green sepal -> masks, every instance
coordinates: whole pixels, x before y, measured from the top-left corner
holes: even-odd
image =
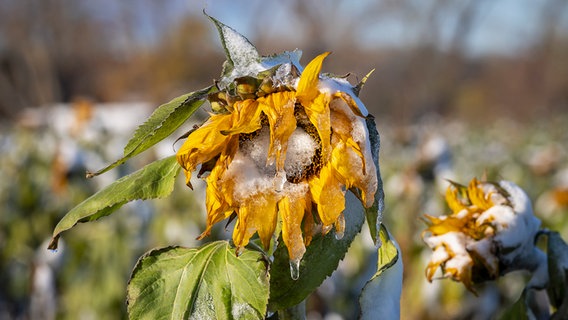
[[[168,196],[173,190],[176,178],[181,168],[177,162],[175,156],[156,161],[129,175],[123,177],[96,193],[79,204],[66,214],[59,222],[56,226],[53,232],[53,237],[48,248],[53,250],[57,248],[58,240],[61,233],[71,228],[80,222],[86,222],[93,221],[105,216],[109,215],[128,202],[135,200],[143,200]]]
[[[132,273],[127,290],[128,315],[132,319],[265,319],[269,290],[269,276],[266,263],[261,253],[251,250],[245,250],[238,258],[227,241],[216,241],[197,248],[170,247],[153,250],[140,258]]]

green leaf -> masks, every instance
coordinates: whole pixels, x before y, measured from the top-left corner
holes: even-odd
[[[227,241],[216,241],[197,248],[170,247],[151,251],[140,259],[134,269],[127,290],[128,315],[132,319],[264,319],[269,289],[269,277],[266,264],[259,252],[246,250],[237,258]]]
[[[343,239],[336,239],[334,232],[330,231],[327,235],[314,238],[307,248],[300,265],[299,272],[299,278],[295,280],[291,279],[289,257],[287,249],[281,240],[274,254],[274,261],[271,266],[270,274],[271,274],[269,309],[273,311],[285,309],[298,304],[319,286],[337,268],[339,261],[343,258],[355,236],[359,233],[364,222],[363,208],[360,202],[351,192],[347,192],[345,215],[346,225]]]
[[[364,287],[359,300],[361,308],[360,319],[375,319],[377,314],[381,314],[383,319],[396,319],[400,318],[400,301],[402,289],[402,281],[403,269],[402,260],[399,256],[399,248],[395,241],[391,238],[389,233],[385,226],[381,225],[379,234],[381,245],[378,250],[377,271]]]
[[[230,27],[229,27],[212,17],[206,14],[207,17],[214,23],[218,30],[219,34],[226,56],[227,60],[224,66],[222,77],[230,77],[230,80],[240,76],[253,75],[260,71],[252,66],[259,66],[261,58],[255,46],[245,37]],[[221,82],[223,86],[227,84],[222,79]]]
[[[547,290],[551,304],[554,308],[558,309],[558,312],[564,312],[563,316],[568,319],[568,245],[563,240],[558,232],[549,231],[551,232],[547,232],[548,237],[547,248],[549,283]]]
[[[165,104],[158,107],[146,121],[146,122],[139,126],[132,137],[127,144],[124,149],[123,157],[111,164],[93,173],[88,173],[87,177],[93,177],[106,172],[125,162],[129,159],[148,149],[170,135],[182,125],[204,102],[207,95],[215,90],[214,85],[204,89],[186,94],[176,98]]]
[[[56,249],[58,240],[61,233],[71,228],[79,222],[87,222],[99,219],[110,214],[128,202],[134,200],[143,200],[168,196],[172,191],[174,187],[175,179],[181,168],[173,156],[154,162],[137,171],[118,180],[93,195],[76,206],[64,216],[54,229],[52,241],[49,245],[49,249]]]
[[[382,221],[382,214],[384,210],[384,193],[379,162],[380,140],[380,136],[378,130],[377,130],[374,116],[369,114],[366,119],[366,123],[369,134],[369,137],[372,155],[377,172],[377,176],[378,184],[377,191],[375,194],[375,201],[371,207],[365,209],[365,215],[371,236],[374,242],[378,245],[379,237],[379,231]]]

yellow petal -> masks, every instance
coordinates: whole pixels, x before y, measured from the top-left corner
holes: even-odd
[[[237,101],[233,106],[233,111],[231,114],[231,128],[221,132],[226,135],[237,133],[248,133],[253,132],[261,128],[261,121],[260,117],[261,113],[258,102],[254,100],[248,99],[249,100]]]
[[[274,196],[269,194],[257,194],[247,199],[245,203],[241,203],[237,213],[238,220],[233,233],[233,241],[238,249],[247,245],[251,236],[257,231],[261,241],[266,250],[269,247],[271,238],[275,230],[277,218],[277,202]]]
[[[239,144],[239,137],[238,135],[234,135],[232,136],[226,140],[226,144],[224,149],[219,157],[217,165],[223,167],[223,171],[219,174],[221,174],[227,169],[229,165],[232,161],[238,150]]]
[[[285,196],[278,204],[278,208],[282,218],[282,238],[288,249],[290,260],[299,261],[306,251],[304,241],[302,235],[302,231],[301,226],[304,215],[306,211],[306,206],[305,199],[300,198],[296,199],[291,199]]]
[[[333,167],[341,176],[344,180],[344,184],[349,188],[354,185],[356,185],[365,174],[366,169],[365,166],[365,160],[360,147],[351,137],[348,137],[346,141],[337,141],[332,152],[332,161]]]
[[[329,226],[336,222],[339,216],[343,211],[345,207],[345,195],[342,189],[342,184],[334,177],[331,166],[329,163],[321,169],[319,177],[315,177],[309,181],[311,195],[314,203],[316,203],[319,217],[324,226]]]
[[[468,186],[467,193],[470,200],[472,204],[483,211],[485,211],[493,206],[492,200],[491,202],[490,197],[485,195],[482,184],[475,178],[470,181]]]
[[[361,193],[362,204],[366,207],[370,207],[374,202],[374,196],[377,190],[376,176],[374,163],[369,163],[372,167],[367,171],[365,157],[360,146],[349,136],[346,141],[337,141],[332,152],[331,162],[333,168],[337,174],[339,179],[348,189],[353,186],[359,189]]]
[[[260,107],[267,117],[270,125],[270,144],[268,152],[268,161],[275,158],[277,170],[281,170],[284,166],[287,148],[287,141],[296,128],[296,119],[294,115],[295,99],[293,92],[286,91],[274,93],[258,99]]]
[[[316,97],[319,92],[318,90],[319,76],[321,69],[323,61],[331,52],[326,52],[321,54],[312,60],[305,68],[300,78],[297,89],[297,96],[302,104],[308,103]]]
[[[429,282],[432,282],[432,280],[437,270],[441,263],[442,262],[430,262],[427,267],[426,270],[426,277]]]
[[[315,233],[315,228],[316,224],[314,218],[311,208],[311,199],[308,199],[307,203],[308,205],[304,216],[303,227],[303,234],[304,242],[305,246],[308,246],[311,242]],[[309,193],[308,196],[309,198]]]
[[[318,88],[319,80],[319,75],[323,61],[330,53],[326,52],[316,57],[307,65],[302,74],[299,81],[296,96],[304,108],[307,115],[310,121],[317,129],[321,140],[323,161],[325,163],[327,162],[331,153],[330,147],[330,137],[331,133],[330,124],[330,116],[329,105],[330,97],[320,93]]]
[[[210,234],[210,231],[213,225],[229,217],[234,212],[232,196],[234,187],[234,181],[230,180],[225,180],[222,185],[218,183],[221,176],[225,171],[226,167],[220,164],[224,161],[219,159],[216,166],[213,169],[206,179],[207,184],[206,191],[207,228],[198,238],[198,240]]]
[[[210,119],[202,126],[190,134],[189,136],[177,153],[177,162],[184,168],[186,175],[186,181],[188,184],[191,177],[191,172],[200,164],[210,160],[219,155],[226,146],[228,137],[222,134],[221,131],[229,129],[231,125],[231,119],[230,115],[212,115]]]
[[[333,95],[335,98],[339,98],[343,100],[349,107],[354,114],[360,117],[364,117],[360,110],[359,106],[357,104],[349,94],[345,92],[337,92]]]
[[[341,213],[338,217],[338,218],[334,224],[335,228],[336,236],[337,239],[339,239],[343,238],[345,229],[345,218],[343,213]]]
[[[472,270],[473,264],[468,264],[463,266],[463,267],[459,269],[455,268],[444,268],[445,274],[450,276],[451,278],[455,280],[463,283],[468,290],[477,295],[477,293],[473,286],[474,284],[472,280]]]
[[[447,203],[449,207],[452,211],[453,213],[457,213],[467,208],[459,199],[458,195],[458,191],[457,187],[449,186],[446,191],[445,198]]]
[[[301,103],[310,121],[316,128],[321,141],[322,149],[322,159],[325,164],[328,161],[331,155],[330,139],[331,135],[331,127],[329,103],[329,98],[323,94],[319,94],[308,104]]]

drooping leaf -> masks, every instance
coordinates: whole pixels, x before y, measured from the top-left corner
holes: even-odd
[[[402,273],[403,269],[402,260],[399,256],[399,250],[398,246],[385,227],[381,225],[379,233],[381,246],[378,250],[377,271],[364,287],[359,300],[361,308],[360,319],[375,319],[380,314],[382,319],[396,319],[400,318],[400,301],[402,289]]]
[[[212,17],[207,15],[208,18],[214,23],[218,30],[219,34],[227,59],[223,67],[222,77],[228,79],[221,79],[220,82],[223,86],[227,84],[226,80],[232,80],[237,77],[248,76],[253,75],[260,71],[260,62],[261,58],[255,46],[245,37],[230,27],[224,24]]]
[[[140,259],[134,269],[127,290],[128,315],[132,319],[264,319],[269,290],[269,276],[261,254],[255,251],[246,250],[237,258],[227,241],[216,241],[197,248],[170,247],[151,251]]]
[[[563,240],[558,232],[548,231],[547,253],[548,263],[549,283],[547,290],[551,305],[558,310],[555,317],[560,316],[560,319],[564,318],[568,318],[568,245]]]
[[[375,194],[375,201],[371,207],[365,209],[365,215],[371,236],[374,242],[378,245],[379,235],[379,230],[382,223],[382,216],[384,209],[384,193],[379,161],[380,141],[380,136],[373,116],[369,114],[366,119],[366,123],[369,134],[369,137],[372,155],[375,166],[377,170],[377,178],[378,182],[377,191]]]
[[[174,156],[170,157],[156,161],[133,173],[121,178],[80,203],[70,211],[62,218],[54,229],[52,241],[49,245],[49,249],[56,249],[59,236],[62,232],[71,228],[79,222],[87,222],[99,219],[110,214],[128,202],[135,200],[143,200],[168,196],[172,192],[176,177],[180,170],[180,168]]]
[[[354,238],[360,231],[364,222],[364,211],[360,202],[351,192],[347,192],[345,215],[346,224],[344,235],[340,240],[336,239],[334,232],[330,231],[327,235],[314,238],[307,248],[300,264],[298,280],[291,279],[291,274],[288,251],[281,240],[274,254],[274,261],[271,266],[270,275],[271,273],[269,309],[273,311],[285,309],[298,304],[319,286],[337,267],[340,260],[344,258],[346,252]]]
[[[123,157],[96,172],[87,174],[88,177],[93,177],[106,172],[125,162],[129,159],[153,146],[171,134],[181,126],[204,102],[207,95],[217,89],[211,86],[204,89],[186,94],[176,98],[158,107],[146,121],[146,122],[139,126],[132,137],[127,144],[124,149]]]

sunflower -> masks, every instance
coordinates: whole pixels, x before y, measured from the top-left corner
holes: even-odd
[[[540,220],[533,215],[532,206],[525,192],[513,183],[506,181],[495,182],[480,181],[474,178],[465,186],[452,182],[446,193],[446,202],[453,213],[437,217],[425,215],[428,227],[423,234],[423,238],[427,245],[434,250],[426,271],[426,278],[431,282],[438,268],[442,270],[444,276],[463,283],[474,294],[473,284],[488,280],[492,280],[506,273],[516,270],[528,270],[540,275],[546,266],[544,253],[533,244],[540,226]],[[535,286],[541,286],[542,280],[535,276],[534,280]]]
[[[371,207],[378,187],[376,167],[373,161],[366,122],[367,111],[352,90],[345,90],[344,80],[320,74],[322,63],[329,53],[323,53],[312,60],[303,71],[293,63],[284,63],[259,72],[255,75],[238,77],[208,97],[214,112],[204,124],[192,132],[177,153],[177,160],[184,169],[188,186],[193,172],[199,169],[198,176],[204,178],[207,184],[206,193],[207,227],[198,239],[209,235],[213,224],[229,218],[236,219],[232,238],[238,253],[245,247],[256,232],[263,246],[268,248],[280,222],[281,233],[291,261],[299,262],[317,229],[325,234],[334,228],[339,239],[345,230],[345,191],[357,187],[360,200],[365,207]]]

